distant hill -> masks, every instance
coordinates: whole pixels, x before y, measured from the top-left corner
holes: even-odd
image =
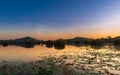
[[[41,41],[30,37],[24,37],[22,38],[16,39],[13,41],[20,42],[39,42]]]
[[[113,39],[120,39],[120,36],[118,36]]]
[[[86,40],[90,40],[92,39],[81,37],[76,37],[71,39],[67,39],[65,40],[70,40],[73,41],[71,40],[75,41]]]
[[[81,42],[88,41],[92,40],[92,39],[81,37],[76,37],[71,39],[67,39],[64,41],[68,42],[68,41],[72,43],[73,42],[79,42],[77,41]]]

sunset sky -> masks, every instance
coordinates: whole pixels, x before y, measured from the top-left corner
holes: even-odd
[[[48,39],[52,39],[52,40],[60,38],[66,39],[67,38],[80,37],[97,38],[110,36],[114,37],[116,36],[120,36],[120,0],[0,0],[0,39],[13,39],[22,37],[29,36],[39,39],[47,40]]]

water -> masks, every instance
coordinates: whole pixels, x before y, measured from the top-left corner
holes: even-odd
[[[64,60],[64,65],[70,65],[72,66],[68,68],[74,68],[75,70],[75,72],[82,73],[82,72],[86,75],[85,73],[95,73],[99,74],[99,72],[103,73],[103,75],[106,75],[106,71],[114,75],[116,74],[120,75],[120,46],[114,46],[110,45],[104,46],[81,46],[75,45],[77,46],[70,45],[66,45],[65,48],[61,49],[54,49],[59,47],[49,47],[45,45],[37,45],[33,47],[18,46],[14,46],[0,47],[0,65],[3,66],[1,65],[12,64],[17,64],[17,65],[22,62],[28,62],[35,61],[43,59],[44,60],[43,56],[44,57],[47,57],[51,59],[53,59],[50,57],[54,57],[57,58],[52,61],[58,61],[53,63],[56,64],[56,65],[62,63]],[[31,66],[32,65],[28,63],[27,65]],[[36,64],[40,64],[40,61],[39,63]],[[84,72],[83,70],[84,67]]]
[[[77,53],[83,53],[84,51],[93,50],[108,50],[113,52],[118,51],[119,51],[118,48],[119,50],[119,46],[114,46],[116,47],[112,46],[105,46],[99,49],[96,49],[92,48],[89,46],[85,47],[87,46],[82,46],[78,47],[69,45],[66,45],[64,49],[58,50],[53,47],[49,48],[48,48],[44,45],[36,45],[38,46],[34,46],[33,48],[27,48],[18,46],[14,46],[0,47],[0,62],[6,61],[9,62],[19,62],[17,61],[22,62],[20,61],[24,62],[28,62],[38,60],[40,60],[42,56],[43,57],[56,56],[69,54],[73,54],[73,55]]]

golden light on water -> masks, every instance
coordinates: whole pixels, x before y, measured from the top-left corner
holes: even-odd
[[[26,48],[14,46],[2,47],[0,47],[0,54],[1,52],[0,56],[0,60],[3,61],[3,60],[6,61],[26,61],[24,62],[29,61],[38,60],[42,58],[40,57],[47,57],[51,56],[55,57],[53,56],[68,55],[72,55],[81,54],[86,53],[84,52],[91,50],[89,51],[95,50],[89,47],[83,47],[85,46],[81,47],[69,46],[64,47],[66,48],[62,50],[57,50],[53,48],[46,48],[45,46],[41,47],[39,44],[38,46],[36,46],[33,48]],[[101,49],[99,51],[103,53],[104,53],[108,50],[108,51],[112,51],[108,49]]]

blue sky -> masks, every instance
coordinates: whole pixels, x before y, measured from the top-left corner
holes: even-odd
[[[117,28],[119,25],[118,20],[120,17],[119,15],[120,11],[119,12],[120,6],[120,0],[0,0],[0,35],[2,35],[1,39],[14,38],[26,36],[31,36],[36,38],[55,39],[55,37],[60,38],[68,38],[77,36],[90,37],[102,37],[110,35],[112,36],[117,35],[119,31],[114,31],[117,33],[113,35],[112,30],[111,30],[116,24]],[[96,33],[100,33],[99,35],[95,35]],[[113,28],[116,30],[116,27]],[[106,32],[105,33],[105,34],[102,33]]]

